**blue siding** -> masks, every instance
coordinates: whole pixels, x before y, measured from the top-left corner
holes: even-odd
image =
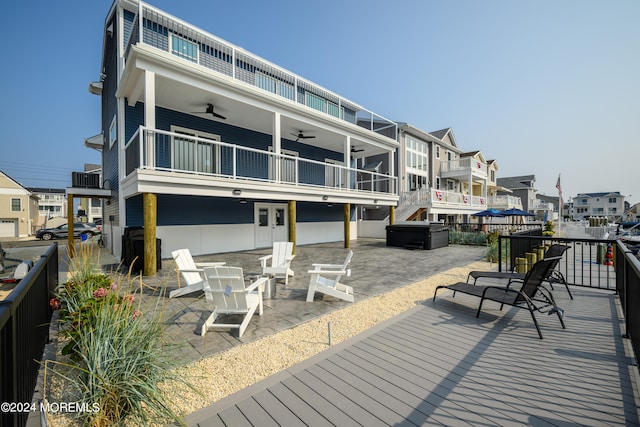
[[[297,210],[296,215],[297,222],[301,223],[322,222],[343,222],[344,209],[342,204],[333,204],[330,208],[327,203],[297,202],[296,205]],[[351,207],[351,215],[352,221],[355,217],[355,208]]]
[[[123,18],[123,42],[126,48],[126,43],[128,42],[134,23],[136,16],[134,13],[124,9]]]
[[[159,194],[157,198],[157,226],[164,226],[214,224],[254,224],[253,203],[242,204],[236,199],[191,196],[165,195]],[[143,210],[143,199],[141,194],[126,200],[127,226],[142,226],[144,221]]]
[[[254,203],[240,204],[237,199],[171,195],[157,195],[157,226],[197,225],[204,224],[254,224]],[[327,222],[343,222],[343,204],[334,204],[331,208],[325,203],[298,202],[296,215],[298,223]],[[144,219],[143,212],[143,198],[141,194],[126,200],[127,221],[126,226],[143,226]],[[351,219],[355,220],[355,208],[351,207]],[[258,202],[271,202],[263,200]]]

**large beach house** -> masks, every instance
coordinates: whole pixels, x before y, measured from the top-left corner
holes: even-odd
[[[102,133],[87,139],[86,144],[102,151],[102,176],[97,195],[105,197],[104,234],[115,255],[121,254],[121,237],[129,227],[144,227],[145,256],[168,257],[175,248],[189,248],[194,255],[268,247],[275,241],[288,240],[304,244],[355,239],[357,206],[362,205],[397,206],[398,188],[393,168],[383,173],[370,169],[361,159],[376,155],[388,156],[391,166],[398,143],[396,123],[318,85],[146,3],[133,0],[116,0],[106,16],[100,80],[90,83],[90,91],[101,97]],[[154,254],[156,238],[161,239],[161,254]],[[156,260],[145,261],[145,274],[154,274],[146,267]],[[89,190],[82,190],[81,197],[91,195]]]

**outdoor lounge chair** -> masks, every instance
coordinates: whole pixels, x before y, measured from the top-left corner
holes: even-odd
[[[204,290],[204,286],[206,279],[203,268],[208,267],[223,266],[225,262],[217,262],[195,263],[190,253],[189,249],[180,249],[172,252],[173,259],[176,263],[176,272],[179,273],[178,282],[178,289],[174,290],[169,293],[169,298],[171,298],[202,290]],[[180,287],[180,276],[183,279],[186,286]],[[204,295],[211,300],[211,295]]]
[[[354,251],[350,250],[347,255],[342,265],[336,264],[312,264],[314,269],[307,272],[311,275],[306,301],[311,303],[314,298],[315,292],[318,292],[351,302],[354,302],[353,287],[339,283],[343,276],[350,276],[351,272],[349,266]]]
[[[263,275],[268,276],[272,276],[276,278],[285,278],[285,285],[288,285],[288,276],[294,276],[294,273],[290,266],[291,262],[295,256],[292,254],[293,250],[293,242],[274,242],[273,247],[273,251],[271,255],[267,255],[259,258],[263,271]],[[269,264],[268,260],[271,260],[270,265]]]
[[[565,245],[555,244],[549,247],[545,254],[543,259],[558,258],[555,263],[549,271],[548,275],[544,280],[549,283],[552,289],[554,283],[560,284],[564,285],[571,299],[573,298],[567,282],[563,274],[558,270],[556,268],[562,256],[570,247]],[[507,279],[510,283],[515,280],[517,281],[521,281],[525,278],[525,274],[514,272],[516,266],[514,266],[513,270],[509,272],[481,271],[476,270],[469,272],[467,282],[469,282],[472,277],[474,279],[473,284],[475,284],[479,278],[498,279]]]
[[[269,278],[263,277],[259,278],[249,286],[245,287],[243,271],[241,267],[232,267],[220,266],[204,268],[207,279],[207,284],[204,290],[206,294],[212,295],[216,307],[201,327],[201,336],[205,335],[208,330],[235,328],[239,330],[239,338],[243,335],[254,313],[258,309],[259,316],[263,314],[263,297],[264,285]],[[234,323],[214,323],[220,315],[240,315],[242,321]]]
[[[557,306],[551,293],[541,285],[544,281],[557,258],[539,260],[526,275],[518,289],[508,286],[517,282],[510,283],[507,287],[501,286],[488,286],[476,285],[465,282],[461,282],[450,285],[443,285],[436,287],[433,299],[435,303],[437,291],[442,288],[453,290],[453,296],[458,292],[479,297],[481,300],[475,317],[479,317],[484,300],[488,300],[500,303],[500,310],[505,305],[528,309],[532,317],[540,338],[543,338],[539,325],[535,316],[535,311],[557,314],[563,329],[565,329],[563,318],[563,310]]]

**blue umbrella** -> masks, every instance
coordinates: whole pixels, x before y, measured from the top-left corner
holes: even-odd
[[[505,210],[501,212],[502,216],[535,216],[535,215],[529,212],[525,211],[515,208],[510,208],[512,209]]]
[[[501,211],[494,209],[488,209],[483,211],[482,211],[472,214],[473,216],[486,217],[501,217],[503,216]]]

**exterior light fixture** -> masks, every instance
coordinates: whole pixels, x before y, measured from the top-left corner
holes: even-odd
[[[241,190],[239,189],[234,189],[232,192],[233,195],[237,196],[241,194]]]
[[[244,199],[240,199],[240,204],[246,204],[247,202],[247,200],[243,198]]]
[[[326,201],[327,199],[328,201],[328,197],[329,196],[326,195],[322,196],[322,200]]]

